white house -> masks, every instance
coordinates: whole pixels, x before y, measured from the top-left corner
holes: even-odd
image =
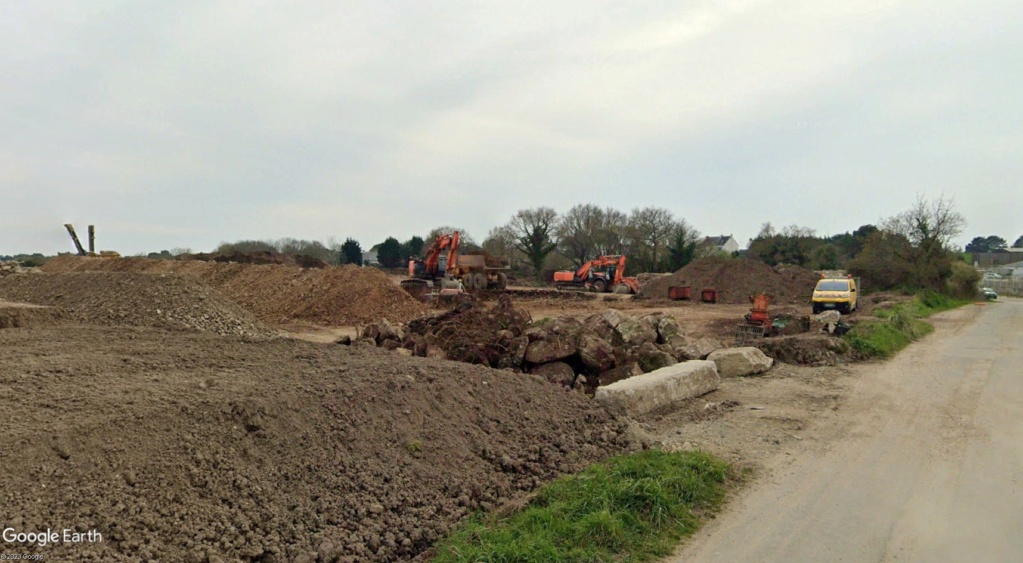
[[[739,250],[740,246],[732,235],[722,235],[720,236],[706,237],[703,242],[702,245],[706,247],[711,247],[718,251],[731,254]]]
[[[378,253],[376,250],[371,250],[362,253],[362,262],[364,266],[379,266]]]

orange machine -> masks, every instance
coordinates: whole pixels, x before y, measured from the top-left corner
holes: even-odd
[[[490,289],[505,290],[507,283],[506,266],[497,266],[487,262],[487,257],[477,254],[459,255],[460,232],[456,231],[450,234],[438,236],[430,247],[426,250],[424,260],[411,258],[408,267],[408,276],[413,279],[402,281],[402,286],[411,291],[422,291],[426,280],[433,282],[440,281],[444,286],[457,287],[460,281],[465,291]],[[503,263],[503,258],[490,257],[494,262]]]
[[[586,262],[577,271],[555,271],[554,276],[554,283],[558,289],[584,289],[597,292],[638,293],[638,280],[634,277],[624,277],[626,255],[608,255]]]

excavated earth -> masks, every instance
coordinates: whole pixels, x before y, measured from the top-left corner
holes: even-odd
[[[269,264],[245,264],[195,260],[155,260],[144,258],[102,258],[62,256],[47,263],[42,269],[49,273],[97,271],[157,274],[170,273],[190,276],[208,285],[253,314],[262,322],[277,325],[299,321],[331,326],[362,324],[385,318],[397,322],[404,322],[425,314],[428,308],[391,282],[387,275],[377,269],[348,266],[320,268],[303,268],[291,265]]]
[[[771,296],[773,305],[801,304],[808,303],[820,276],[816,273],[797,266],[781,266],[772,267],[758,261],[739,258],[708,257],[694,261],[671,275],[652,277],[641,286],[640,296],[652,298],[667,298],[669,286],[692,287],[693,299],[699,299],[701,291],[706,288],[718,289],[718,302],[733,304],[748,303],[749,296],[765,293]]]
[[[47,560],[104,561],[389,561],[417,557],[453,525],[476,509],[490,509],[530,492],[543,482],[624,450],[623,421],[579,393],[561,391],[537,377],[466,364],[407,357],[364,346],[323,345],[285,339],[256,342],[240,337],[133,327],[68,325],[50,328],[0,329],[0,407],[7,415],[0,441],[0,524],[24,531],[63,529],[100,532],[103,542],[19,547],[18,552],[44,554]]]
[[[72,318],[81,322],[110,325],[148,326],[182,330],[193,330],[253,337],[270,337],[275,333],[261,324],[252,314],[193,278],[179,275],[156,275],[127,272],[82,272],[62,274],[11,275],[0,278],[0,298],[61,308]],[[22,326],[38,326],[38,322],[27,320]]]

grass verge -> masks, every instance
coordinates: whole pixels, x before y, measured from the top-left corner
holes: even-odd
[[[885,322],[862,322],[857,324],[845,337],[854,351],[866,358],[889,358],[916,340],[933,331],[933,326],[921,320],[935,313],[952,309],[968,304],[970,301],[957,299],[935,292],[924,292],[905,302],[888,309],[877,309],[874,314]]]
[[[681,538],[694,532],[700,525],[702,516],[713,512],[722,503],[730,470],[726,463],[702,452],[667,453],[652,450],[613,458],[577,474],[561,478],[541,488],[536,497],[526,508],[507,516],[476,515],[450,536],[436,545],[433,562],[469,562],[646,561],[671,553]]]

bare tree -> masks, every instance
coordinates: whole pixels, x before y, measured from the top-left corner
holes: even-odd
[[[962,231],[966,223],[964,217],[955,210],[953,199],[942,196],[935,200],[929,200],[919,195],[916,202],[909,210],[884,220],[881,224],[881,231],[891,237],[872,237],[864,249],[864,253],[871,249],[870,257],[881,252],[878,247],[884,240],[901,240],[905,243],[883,247],[887,254],[895,256],[901,268],[908,272],[898,284],[942,290],[945,282],[952,274],[952,264],[955,260],[952,242]]]
[[[604,219],[604,210],[595,205],[589,204],[581,204],[573,207],[563,215],[558,225],[557,232],[560,252],[577,266],[580,266],[597,255],[597,241]]]
[[[608,207],[603,210],[600,218],[601,220],[593,237],[595,255],[615,255],[624,253],[627,233],[628,219],[626,214],[616,209]]]
[[[442,225],[431,230],[424,240],[427,247],[432,244],[438,236],[449,235],[457,230],[460,234],[460,247],[468,249],[479,248],[472,236],[464,229],[447,225]]]
[[[629,233],[631,252],[637,254],[640,262],[649,271],[656,270],[659,264],[660,253],[667,245],[668,237],[675,225],[675,220],[671,212],[664,208],[652,207],[648,207],[640,209],[634,209],[629,216]]]
[[[535,274],[538,279],[542,276],[543,266],[548,255],[556,249],[557,243],[555,236],[558,218],[556,211],[547,207],[539,207],[519,211],[513,216],[508,225],[511,231],[515,236],[515,247],[524,254],[526,258],[533,268]]]

